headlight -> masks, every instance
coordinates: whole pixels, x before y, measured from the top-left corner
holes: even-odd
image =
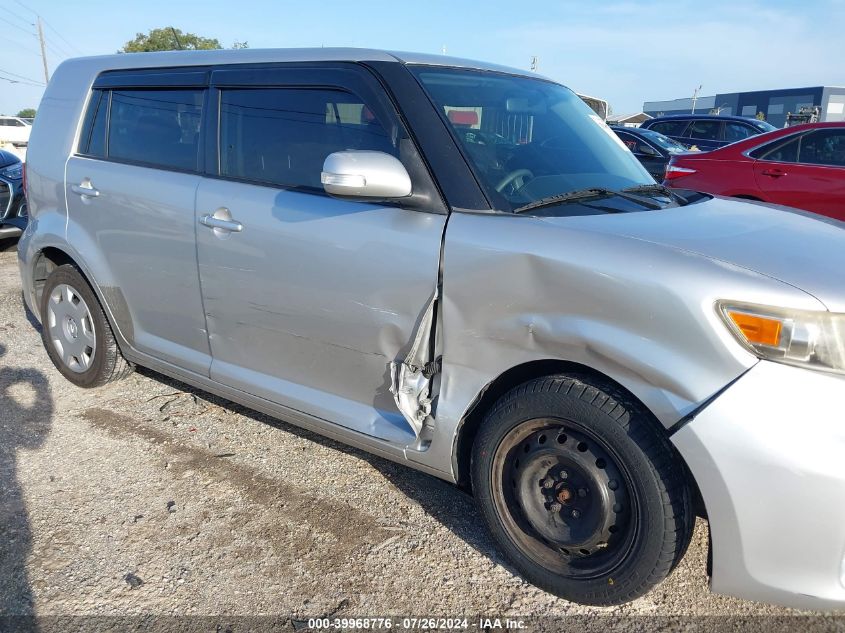
[[[845,314],[784,309],[767,306],[720,301],[717,305],[720,316],[738,341],[760,358],[796,366],[845,374]]]
[[[23,167],[23,163],[17,163],[0,169],[0,175],[8,178],[18,180],[22,178]]]

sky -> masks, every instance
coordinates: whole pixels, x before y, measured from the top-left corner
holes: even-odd
[[[218,38],[224,47],[246,40],[251,48],[350,46],[446,54],[528,69],[533,55],[538,57],[540,73],[582,93],[607,99],[616,114],[639,112],[644,101],[689,97],[700,84],[702,95],[748,90],[845,84],[842,37],[845,20],[845,0],[733,0],[611,1],[419,0],[415,2],[376,0],[324,0],[307,2],[282,0],[203,0],[147,0],[139,3],[128,0],[0,0],[0,79],[0,113],[13,114],[23,108],[37,106],[43,92],[44,74],[34,23],[38,14],[43,18],[49,73],[66,57],[113,53],[138,33],[169,25],[204,36]]]

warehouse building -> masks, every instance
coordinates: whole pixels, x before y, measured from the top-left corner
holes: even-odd
[[[845,87],[833,87],[820,86],[816,87],[718,94],[713,96],[698,97],[694,102],[692,98],[677,99],[665,101],[649,101],[644,103],[643,112],[652,116],[658,116],[674,114],[706,113],[755,117],[761,112],[764,119],[776,127],[784,127],[788,113],[797,113],[804,108],[819,108],[819,121],[845,121]]]

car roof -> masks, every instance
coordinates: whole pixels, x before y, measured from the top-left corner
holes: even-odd
[[[832,128],[845,128],[845,121],[839,121],[837,122],[819,122],[799,124],[787,127],[782,129],[793,131],[799,131],[807,129]]]
[[[736,115],[693,114],[672,114],[655,117],[643,123],[649,124],[649,125],[656,121],[683,119],[703,119],[726,120],[752,122],[762,122],[753,117],[747,117]]]
[[[526,70],[457,57],[419,53],[360,48],[321,47],[313,48],[248,49],[228,50],[174,51],[121,54],[74,58],[65,61],[62,65],[96,67],[103,71],[110,70],[183,66],[207,66],[205,65],[335,61],[340,62],[363,62],[370,61],[393,62],[411,65],[431,65],[499,72],[548,80],[548,78]]]
[[[609,127],[615,131],[621,131],[630,132],[635,134],[639,132],[649,131],[656,135],[660,133],[652,131],[644,128],[616,125],[610,125]]]
[[[636,136],[638,133],[647,131],[645,129],[641,129],[637,127],[627,127],[623,125],[611,125],[609,128],[615,132],[627,132]],[[660,134],[660,132],[656,132],[653,130],[647,130],[653,134]]]

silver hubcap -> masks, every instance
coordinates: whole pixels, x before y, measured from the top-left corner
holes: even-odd
[[[78,292],[68,284],[60,284],[54,288],[49,297],[47,316],[47,326],[53,346],[66,367],[77,373],[82,373],[90,369],[96,348],[96,338],[89,308]]]

